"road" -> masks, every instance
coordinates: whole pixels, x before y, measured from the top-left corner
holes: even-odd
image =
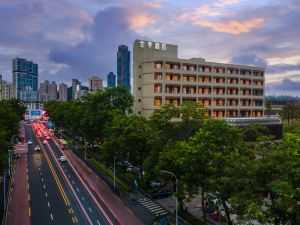
[[[78,224],[86,224],[105,225],[120,224],[113,214],[105,207],[105,203],[98,201],[88,189],[87,184],[72,170],[72,166],[67,162],[61,162],[57,160],[62,153],[52,140],[48,140],[46,144],[42,144],[40,139],[39,141],[30,125],[25,125],[25,134],[27,140],[32,140],[33,144],[29,145],[28,160],[29,192],[31,223],[33,225],[51,225],[55,224],[59,225]],[[37,153],[33,148],[37,145],[41,146],[41,151]]]

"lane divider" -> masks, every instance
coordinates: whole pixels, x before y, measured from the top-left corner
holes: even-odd
[[[42,148],[43,152],[44,155],[48,164],[53,175],[58,187],[60,192],[62,196],[66,206],[69,206],[70,204],[70,203],[61,184],[54,169],[52,164],[44,147],[39,139],[37,139],[41,148]]]
[[[113,225],[113,223],[103,208],[98,202],[95,197],[92,193],[76,170],[70,162],[69,165],[81,183],[89,194],[92,199],[93,199],[94,203],[95,203],[102,214],[106,219],[109,224]],[[97,195],[107,208],[113,216],[118,222],[120,225],[124,225],[123,224],[115,214],[113,211],[104,200],[100,195]],[[58,148],[61,152],[62,154],[62,151],[56,141],[55,138],[52,138],[52,139],[54,143]],[[49,143],[47,141],[47,145],[50,147]]]
[[[93,225],[93,224],[85,209],[82,204],[77,195],[75,191],[67,178],[67,177],[64,172],[60,164],[52,151],[50,146],[48,142],[47,141],[47,146],[49,149],[50,153],[52,156],[60,171],[65,180],[69,186],[77,202],[78,202],[81,209],[84,214],[85,218],[87,219],[89,224]]]

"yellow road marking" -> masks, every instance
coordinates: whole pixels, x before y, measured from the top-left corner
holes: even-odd
[[[78,222],[77,217],[74,217],[76,224]]]
[[[75,223],[75,220],[73,216],[72,219],[73,223]]]
[[[45,155],[46,161],[47,161],[51,171],[53,175],[58,187],[61,194],[65,203],[67,206],[71,204],[70,203],[60,182],[55,171],[51,162],[48,155],[45,150],[39,139],[38,140],[39,144],[43,151],[44,157]]]
[[[30,194],[28,192],[28,199],[30,202]]]
[[[29,207],[29,215],[31,218],[31,207]]]

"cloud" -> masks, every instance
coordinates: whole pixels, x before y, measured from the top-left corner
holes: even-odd
[[[260,18],[256,18],[252,19],[240,21],[236,20],[221,21],[223,22],[217,21],[211,21],[200,19],[194,22],[197,25],[207,27],[212,29],[217,32],[227,33],[236,35],[249,32],[255,28],[262,26],[264,22],[264,19]]]
[[[156,21],[156,20],[155,16],[151,15],[147,13],[143,13],[141,14],[137,14],[133,15],[128,18],[129,26],[132,29],[137,29],[142,28],[148,25],[154,24]]]
[[[91,25],[84,28],[89,37],[73,46],[57,46],[51,49],[49,56],[50,60],[56,63],[66,65],[57,72],[57,76],[64,76],[65,79],[79,78],[85,80],[90,76],[95,74],[104,77],[111,71],[116,71],[116,57],[118,45],[125,44],[131,47],[134,40],[140,36],[135,31],[130,28],[130,24],[127,22],[130,15],[128,11],[121,7],[109,7],[97,13]]]
[[[260,67],[264,68],[267,67],[267,61],[261,58],[254,54],[239,54],[231,58],[231,63],[237,64],[248,65]]]
[[[282,81],[278,82],[273,82],[268,84],[266,90],[267,94],[272,94],[276,93],[276,95],[288,95],[299,96],[300,85],[300,81],[294,81],[290,79],[283,79]],[[300,77],[300,74],[299,75]]]

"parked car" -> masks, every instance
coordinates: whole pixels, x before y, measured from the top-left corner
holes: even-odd
[[[30,140],[28,140],[28,144],[32,144],[34,143]]]
[[[172,194],[173,193],[162,190],[159,190],[161,191],[157,191],[149,193],[150,198],[154,199],[158,199],[170,197]]]
[[[162,186],[161,182],[158,180],[153,180],[150,182],[150,186],[154,188],[158,188]]]
[[[62,162],[66,162],[67,160],[66,156],[63,155],[58,159]]]

